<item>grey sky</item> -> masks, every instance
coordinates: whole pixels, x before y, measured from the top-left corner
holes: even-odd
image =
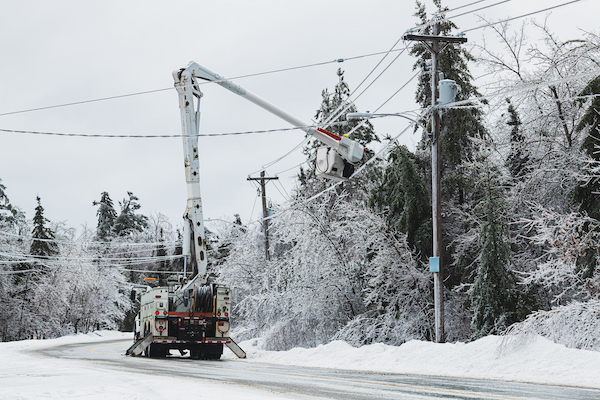
[[[415,25],[414,1],[312,1],[135,1],[32,1],[4,2],[0,7],[0,38],[4,61],[0,65],[0,114],[15,111],[156,89],[173,88],[171,72],[193,60],[228,78],[388,50],[407,29]],[[116,204],[130,191],[139,196],[143,214],[162,212],[178,225],[185,206],[186,197],[181,138],[157,139],[71,138],[0,132],[0,177],[12,202],[32,217],[37,194],[41,197],[49,219],[76,227],[96,225],[94,201],[100,199],[100,193],[107,190]],[[218,218],[240,213],[245,222],[250,219],[257,192],[245,177],[288,152],[304,138],[300,130],[273,133],[201,139],[201,184],[206,217]],[[175,89],[158,93],[0,117],[0,129],[89,134],[157,135],[180,133],[179,111]],[[321,90],[335,86],[337,68],[343,68],[351,89],[355,88],[379,60],[380,56],[237,80],[239,84],[302,119],[310,122],[321,102]],[[249,131],[290,127],[284,122],[218,86],[203,85],[201,133]],[[597,30],[600,1],[587,0],[553,11],[547,24],[565,40],[582,36],[578,29]],[[411,77],[414,59],[405,53],[356,103],[359,111],[374,110]],[[514,1],[480,12],[488,17],[505,18],[566,2],[562,0]],[[413,82],[380,112],[395,112],[415,109]],[[395,119],[374,121],[378,134],[396,134],[407,125],[403,120]],[[304,161],[299,151],[266,170],[271,176]],[[454,20],[462,30],[482,25],[473,14]],[[285,191],[270,184],[267,191],[276,203],[285,200]],[[297,169],[279,175],[289,194]],[[468,34],[470,44],[481,44],[482,29]],[[474,2],[470,0],[447,0],[442,3],[451,8]],[[464,11],[495,3],[490,0],[460,11]],[[252,218],[258,218],[260,205],[257,201]],[[429,12],[433,10],[432,1],[426,1]]]

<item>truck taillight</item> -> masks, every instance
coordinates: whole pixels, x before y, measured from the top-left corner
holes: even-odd
[[[225,317],[228,317],[228,313],[225,313]]]
[[[218,311],[217,316],[220,316],[222,314],[219,312]]]
[[[156,311],[155,314],[158,315],[159,315],[159,311]]]
[[[167,315],[167,311],[165,311],[164,310],[163,315]]]

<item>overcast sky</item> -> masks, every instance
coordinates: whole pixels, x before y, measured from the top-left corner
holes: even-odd
[[[171,72],[193,60],[227,78],[353,57],[387,50],[416,22],[414,1],[303,0],[299,1],[266,0],[194,1],[23,1],[0,4],[0,36],[2,55],[0,66],[0,114],[37,108],[173,87]],[[106,190],[117,206],[129,190],[139,197],[142,214],[162,213],[179,225],[187,197],[184,175],[181,139],[101,138],[64,137],[0,132],[0,176],[12,203],[32,218],[38,194],[50,220],[76,227],[97,225],[93,202]],[[280,157],[300,143],[305,135],[299,131],[278,132],[200,139],[201,187],[206,218],[230,218],[238,212],[245,223],[261,215],[255,187],[245,179],[251,174],[256,177],[262,166]],[[181,133],[177,96],[174,89],[144,95],[0,116],[0,129],[100,135],[175,135]],[[375,56],[241,79],[235,82],[309,123],[321,103],[321,91],[337,84],[336,70],[341,67],[352,90],[365,78],[382,56]],[[201,133],[239,132],[290,127],[287,123],[216,85],[203,85]],[[534,17],[540,22],[548,15],[548,25],[564,40],[582,37],[580,29],[598,32],[599,0],[585,0]],[[405,53],[355,102],[360,111],[375,110],[412,76],[414,59]],[[297,168],[282,173],[305,159],[299,150],[267,169],[267,175],[278,175],[282,186],[268,184],[268,194],[275,203],[282,203],[293,188]],[[478,12],[489,18],[503,19],[560,4],[568,0],[515,0]],[[379,112],[397,112],[415,109],[413,82]],[[379,135],[395,135],[406,126],[405,120],[393,119],[373,121]],[[483,25],[474,13],[454,19],[461,30]],[[482,34],[489,41],[495,40],[491,31],[482,29],[467,33],[469,45],[482,44]],[[442,4],[452,9],[476,1],[472,0],[444,0]],[[449,14],[454,15],[499,2],[487,0]],[[406,137],[405,142],[414,144],[419,138]],[[433,11],[432,1],[426,0],[428,11]]]

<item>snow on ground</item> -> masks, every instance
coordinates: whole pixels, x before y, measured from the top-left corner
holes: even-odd
[[[344,342],[337,341],[311,349],[297,348],[282,352],[258,350],[260,340],[256,339],[240,343],[240,347],[248,353],[248,362],[260,362],[278,364],[410,374],[473,378],[594,388],[600,388],[600,352],[572,349],[554,343],[540,336],[523,337],[506,342],[502,337],[489,336],[470,343],[450,343],[440,344],[413,340],[398,347],[381,344],[376,344],[355,348]],[[235,355],[227,349],[223,355],[223,359],[234,359]]]
[[[339,341],[309,349],[298,348],[282,352],[258,350],[260,339],[239,343],[247,353],[249,358],[238,362],[250,362],[414,374],[476,378],[600,388],[600,352],[569,349],[538,336],[533,336],[506,346],[499,337],[489,336],[471,343],[439,344],[417,341],[412,341],[398,347],[377,344],[355,348]],[[26,400],[41,399],[127,399],[172,398],[191,393],[202,394],[201,398],[214,398],[222,395],[225,388],[230,398],[257,399],[274,399],[282,396],[235,384],[209,383],[199,380],[169,376],[160,378],[162,385],[156,385],[156,375],[140,374],[125,369],[117,371],[93,362],[45,357],[30,352],[41,348],[73,343],[93,343],[111,339],[131,339],[131,333],[101,331],[92,334],[72,336],[47,340],[34,340],[0,343],[0,399]],[[222,358],[230,360],[238,359],[227,349]]]
[[[135,373],[128,370],[117,371],[89,361],[59,359],[28,353],[37,349],[72,343],[92,343],[112,339],[132,339],[132,333],[109,332],[103,331],[91,334],[65,337],[57,339],[43,340],[34,340],[0,343],[0,399],[23,400],[44,400],[83,399],[106,400],[124,399],[131,400],[166,399],[180,398],[209,399],[221,398],[224,392],[232,399],[266,400],[281,399],[281,395],[272,394],[264,391],[235,384],[209,383],[205,380],[182,378],[171,376],[157,379],[156,375],[145,373]]]

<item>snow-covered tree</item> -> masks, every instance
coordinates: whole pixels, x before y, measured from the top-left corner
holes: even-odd
[[[538,311],[531,314],[522,322],[512,325],[508,330],[504,339],[503,346],[507,347],[513,344],[521,342],[530,335],[540,335],[571,348],[600,351],[600,338],[597,334],[600,329],[600,299],[586,302],[573,302],[568,305],[555,307],[548,311]]]
[[[275,231],[273,256],[269,262],[265,261],[260,246],[261,236],[250,228],[234,242],[230,254],[220,270],[227,272],[220,277],[231,284],[236,304],[235,313],[246,330],[240,334],[247,337],[263,336],[265,348],[286,349],[295,346],[312,346],[341,337],[357,345],[377,341],[399,343],[414,338],[427,338],[431,325],[429,277],[422,270],[406,241],[406,235],[396,235],[388,228],[385,220],[365,207],[364,200],[357,201],[355,195],[328,192],[320,202],[298,203],[277,212],[272,225]],[[373,329],[367,333],[363,329],[367,324]]]
[[[521,129],[522,123],[518,113],[508,97],[506,100],[508,104],[508,121],[505,123],[511,128],[510,135],[510,148],[508,156],[506,158],[505,164],[512,178],[512,181],[522,179],[523,176],[529,172],[531,168],[530,163],[530,159],[527,148],[525,137]]]
[[[148,226],[147,217],[144,215],[135,213],[142,207],[138,202],[139,198],[135,196],[132,192],[127,192],[128,197],[119,202],[121,210],[115,221],[114,230],[117,235],[122,236],[129,234],[136,231],[141,232]]]
[[[35,214],[33,219],[32,242],[30,248],[30,254],[36,257],[43,259],[54,256],[59,253],[58,245],[54,242],[55,234],[53,230],[47,225],[50,221],[44,217],[44,209],[41,204],[41,200],[39,196],[36,199],[38,205],[35,209]]]
[[[99,201],[93,201],[93,205],[98,207],[96,214],[98,219],[97,228],[97,235],[99,240],[105,241],[114,234],[115,224],[117,217],[117,213],[114,207],[113,202],[108,193],[109,192],[102,192],[101,197]]]
[[[482,168],[479,174],[478,186],[483,196],[477,208],[481,215],[481,228],[480,233],[481,251],[475,281],[470,294],[473,311],[473,321],[476,337],[481,337],[491,333],[498,333],[505,329],[511,322],[512,316],[515,312],[516,294],[516,282],[509,270],[511,262],[508,231],[506,216],[506,208],[501,181],[498,179],[499,171],[492,166],[489,159],[489,155],[484,155],[484,159],[481,164]]]
[[[428,187],[424,181],[422,161],[419,156],[412,153],[404,146],[395,145],[389,154],[383,175],[372,189],[368,201],[369,206],[378,212],[384,213],[388,224],[393,230],[407,234],[408,245],[415,248],[424,260],[432,254],[432,240],[431,203]]]

